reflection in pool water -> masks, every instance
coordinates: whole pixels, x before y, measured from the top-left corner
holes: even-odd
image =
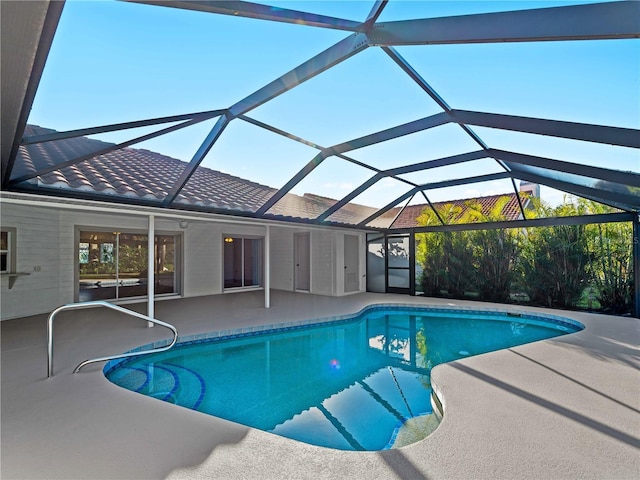
[[[369,308],[352,319],[241,336],[184,342],[168,351],[109,364],[105,367],[109,380],[125,388],[203,412],[304,442],[343,450],[379,450],[391,447],[398,436],[403,442],[419,440],[435,428],[434,418],[424,416],[432,413],[430,377],[430,369],[441,363],[581,330],[581,326],[575,322],[494,313],[376,306]],[[402,434],[404,423],[412,428],[410,437]]]

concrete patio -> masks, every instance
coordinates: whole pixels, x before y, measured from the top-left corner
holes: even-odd
[[[60,313],[56,321],[54,378],[46,379],[46,315],[2,322],[1,478],[6,479],[107,479],[286,478],[515,479],[560,479],[565,478],[640,479],[640,355],[640,321],[634,318],[559,311],[548,312],[580,321],[587,327],[578,333],[470,358],[435,367],[432,380],[444,405],[445,416],[437,431],[427,438],[404,448],[379,452],[346,452],[312,446],[246,427],[127,391],[110,383],[102,374],[102,364],[86,367],[80,374],[72,374],[73,367],[86,358],[117,353],[167,336],[165,328],[147,329],[144,323],[101,310]],[[156,318],[174,323],[182,336],[198,333],[280,323],[352,313],[374,303],[449,305],[495,309],[496,305],[395,295],[361,294],[337,298],[272,291],[271,309],[262,308],[263,292],[257,292],[163,301],[156,303]],[[542,311],[524,307],[504,306],[505,311]],[[145,304],[129,306],[143,312]]]

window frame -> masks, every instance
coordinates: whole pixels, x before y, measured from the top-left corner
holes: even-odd
[[[0,249],[0,255],[6,255],[6,270],[0,270],[0,273],[5,274],[12,274],[16,273],[16,227],[4,227],[0,227],[1,233],[7,233],[7,249]]]

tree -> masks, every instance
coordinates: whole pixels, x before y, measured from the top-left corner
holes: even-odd
[[[481,299],[496,302],[506,302],[510,300],[511,285],[514,275],[513,271],[517,254],[518,236],[517,231],[510,229],[488,229],[471,232],[471,244],[473,244],[476,287]],[[505,196],[498,199],[490,211],[485,212],[481,204],[468,202],[467,205],[471,221],[484,222],[507,220],[503,212],[506,205],[509,201],[509,197]]]
[[[521,286],[528,295],[533,303],[550,307],[575,308],[589,278],[587,268],[589,257],[586,229],[584,225],[560,225],[527,229],[527,240],[523,242],[518,264],[519,268]],[[581,208],[571,203],[566,203],[554,208],[540,203],[536,205],[539,216],[556,217],[578,215],[584,213]]]
[[[632,226],[630,222],[619,222],[617,223],[587,225],[587,237],[589,254],[589,262],[588,267],[591,281],[596,293],[596,297],[602,308],[606,311],[617,314],[631,312],[633,300],[633,273]],[[593,214],[616,212],[614,208],[587,200],[581,199],[580,202],[585,210]]]
[[[424,294],[432,296],[441,296],[443,291],[450,296],[461,297],[474,285],[473,252],[469,241],[470,237],[468,232],[432,232],[415,235],[418,241],[417,252],[417,260],[423,266],[422,283]],[[448,224],[465,216],[460,205],[446,204],[438,207],[438,215]],[[418,225],[428,226],[441,224],[438,217],[431,208],[426,208],[417,220]]]

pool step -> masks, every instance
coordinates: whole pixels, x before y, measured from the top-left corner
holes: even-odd
[[[141,368],[135,367],[136,368],[124,367],[123,367],[110,371],[107,377],[112,383],[132,391],[139,392],[147,386],[149,379],[146,371]]]
[[[197,410],[204,399],[206,391],[206,385],[204,380],[199,374],[188,368],[179,365],[171,364],[163,364],[164,367],[177,374],[180,380],[180,385],[177,390],[176,399],[176,403],[191,409]]]
[[[133,367],[123,367],[109,374],[109,380],[118,385],[133,391],[165,401],[184,406],[191,409],[197,409],[202,402],[206,391],[206,386],[202,377],[188,368],[173,364],[158,363],[151,365],[144,365]]]

